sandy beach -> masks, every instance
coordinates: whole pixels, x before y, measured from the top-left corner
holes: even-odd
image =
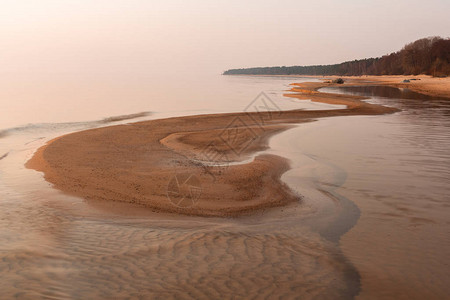
[[[289,169],[289,162],[284,158],[272,155],[258,155],[248,161],[257,152],[265,149],[270,136],[287,129],[293,124],[312,121],[318,118],[338,116],[388,114],[399,110],[363,102],[365,97],[317,92],[321,88],[335,85],[331,83],[309,83],[293,84],[289,97],[333,104],[346,105],[347,109],[321,110],[266,111],[193,116],[163,119],[95,129],[71,134],[55,139],[37,151],[33,158],[27,163],[27,167],[43,172],[46,180],[62,191],[88,200],[119,201],[142,205],[156,211],[205,216],[237,216],[268,208],[281,206],[301,200],[301,196],[293,193],[280,180],[281,175]]]
[[[413,91],[428,95],[449,98],[450,96],[450,78],[448,77],[438,78],[425,75],[392,75],[390,76],[367,76],[351,77],[347,76],[341,77],[345,80],[349,80],[349,84],[359,85],[362,84],[364,85],[371,84],[391,86],[393,87],[409,89]],[[339,78],[337,76],[332,76],[331,79]],[[409,82],[402,82],[405,80],[409,80]]]

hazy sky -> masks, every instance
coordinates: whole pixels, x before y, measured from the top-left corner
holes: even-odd
[[[75,73],[79,72],[135,74],[149,72],[167,74],[192,70],[219,73],[228,68],[258,66],[326,64],[359,58],[378,56],[398,50],[406,43],[426,36],[439,35],[446,37],[450,35],[450,0],[410,0],[390,1],[341,0],[337,1],[323,0],[297,1],[292,0],[260,1],[165,0],[0,0],[0,73]]]

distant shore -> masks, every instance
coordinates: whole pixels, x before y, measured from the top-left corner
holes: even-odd
[[[255,153],[266,149],[270,137],[299,123],[313,121],[317,118],[352,115],[377,115],[393,113],[398,109],[363,102],[366,97],[318,92],[319,88],[340,85],[322,82],[293,84],[291,92],[285,96],[332,104],[347,105],[346,109],[323,110],[263,111],[259,112],[216,114],[169,118],[101,128],[69,134],[53,140],[38,150],[26,166],[44,173],[45,179],[62,191],[89,200],[126,202],[142,205],[155,211],[177,213],[189,215],[226,217],[248,214],[268,208],[282,206],[299,201],[302,197],[293,193],[279,178],[290,168],[288,160],[278,156]],[[351,78],[348,84],[371,85],[372,78]],[[428,85],[419,84],[424,89]],[[390,86],[389,79],[385,78]]]
[[[400,88],[406,88],[416,92],[422,93],[427,95],[448,98],[450,99],[450,77],[439,78],[426,75],[409,76],[405,75],[391,75],[389,76],[345,76],[340,78],[347,80],[352,84],[360,84],[368,85],[368,82],[372,82],[381,85],[385,85]],[[338,78],[340,76],[334,76],[330,79]],[[409,80],[409,82],[402,82],[405,80]]]
[[[346,81],[346,85],[383,85],[401,88],[407,88],[413,91],[432,96],[442,97],[450,99],[450,77],[444,77],[440,78],[427,75],[392,75],[374,76],[370,75],[356,76],[324,76],[302,75],[225,75],[228,76],[244,76],[273,77],[311,78],[317,78],[325,81],[329,80],[333,80],[338,78],[342,78]],[[409,80],[411,82],[402,82],[405,80]]]

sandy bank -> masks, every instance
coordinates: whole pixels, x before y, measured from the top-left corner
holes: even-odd
[[[265,149],[270,136],[288,128],[293,124],[310,121],[322,117],[353,115],[370,115],[392,113],[397,109],[362,102],[364,97],[317,92],[320,87],[333,85],[324,83],[304,83],[295,85],[288,96],[333,104],[345,104],[348,108],[339,110],[293,111],[265,111],[250,113],[237,113],[204,115],[162,119],[95,129],[74,133],[55,139],[37,151],[33,158],[27,163],[27,167],[43,172],[47,181],[62,191],[91,200],[118,201],[139,204],[157,211],[206,216],[234,216],[272,207],[282,206],[299,200],[299,195],[293,194],[287,186],[280,181],[280,177],[290,166],[284,158],[272,155],[258,155],[251,162],[234,164],[249,158],[254,153]]]
[[[400,88],[406,88],[413,91],[433,96],[449,98],[450,100],[450,77],[440,78],[434,77],[427,75],[407,76],[409,75],[385,75],[381,76],[324,76],[313,76],[322,79],[332,79],[341,78],[345,79],[347,85],[385,85]],[[410,80],[410,82],[402,82],[406,79]]]

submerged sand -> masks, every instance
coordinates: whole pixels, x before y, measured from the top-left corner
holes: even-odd
[[[293,85],[292,92],[286,96],[333,104],[347,105],[347,109],[306,111],[302,110],[284,111],[265,111],[246,113],[215,114],[162,119],[95,129],[74,133],[55,139],[37,151],[26,166],[45,173],[45,179],[64,192],[90,200],[118,201],[143,205],[156,211],[205,216],[236,216],[267,208],[281,206],[298,201],[301,197],[293,193],[280,179],[281,175],[289,169],[289,162],[281,157],[268,154],[252,156],[257,152],[267,148],[267,141],[271,135],[289,128],[293,124],[311,121],[318,118],[351,115],[376,115],[396,112],[397,109],[363,102],[365,97],[317,92],[318,88],[335,85],[328,83],[302,83]]]
[[[393,212],[384,203],[350,198],[361,208],[361,219],[337,244],[293,226],[290,222],[280,224],[275,222],[286,218],[281,209],[260,216],[265,227],[248,226],[250,218],[231,220],[183,217],[178,215],[148,214],[143,225],[109,227],[96,221],[86,226],[77,222],[58,226],[68,236],[63,243],[67,245],[69,262],[73,264],[67,286],[60,288],[62,280],[52,272],[40,272],[46,287],[71,291],[70,296],[85,295],[128,297],[147,295],[167,295],[175,297],[216,298],[235,294],[237,298],[262,297],[282,298],[299,296],[306,299],[349,299],[358,295],[359,299],[442,299],[446,295],[448,278],[445,266],[445,227],[412,227],[398,214],[381,218],[375,215],[378,208],[384,216]],[[47,180],[65,192],[94,200],[100,207],[113,206],[116,211],[132,208],[141,213],[149,212],[134,205],[118,204],[111,201],[138,203],[157,211],[206,216],[237,216],[299,201],[299,195],[294,194],[278,179],[289,167],[289,162],[278,156],[256,154],[265,148],[271,136],[297,123],[313,121],[317,118],[348,115],[366,115],[392,113],[394,109],[360,102],[365,98],[317,92],[318,88],[333,85],[321,83],[294,84],[287,96],[321,102],[348,105],[345,110],[295,111],[277,113],[208,115],[165,119],[84,131],[57,138],[39,150],[28,165],[43,172]],[[405,76],[391,78],[381,77],[352,78],[344,85],[399,85]],[[20,252],[17,256],[23,266],[32,270],[46,270],[48,259],[32,260]],[[440,92],[420,79],[420,89],[430,89],[430,95],[450,95],[440,83]],[[18,293],[35,286],[25,281],[21,284],[10,284]],[[79,217],[70,219],[84,219],[88,211],[81,211]],[[160,229],[168,222],[175,230]],[[181,187],[178,194],[174,193],[177,180]],[[46,233],[49,229],[46,223],[40,226]],[[6,257],[5,261],[14,263],[14,257]],[[349,210],[341,202],[338,209]],[[313,218],[325,224],[316,213]],[[86,209],[90,211],[93,206],[87,204]],[[235,147],[230,148],[226,141]]]

